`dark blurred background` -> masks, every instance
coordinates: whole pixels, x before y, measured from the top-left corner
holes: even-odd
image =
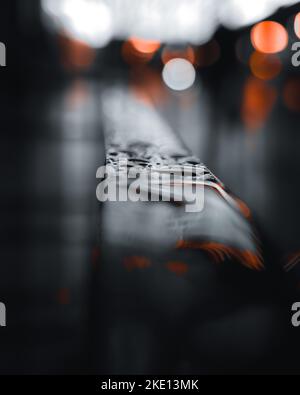
[[[229,21],[226,28],[216,21],[209,25],[220,3],[212,11],[206,1],[208,26],[193,35],[188,13],[187,30],[174,27],[171,13],[168,25],[156,29],[153,39],[145,33],[151,23],[139,21],[141,36],[137,37],[138,28],[124,22],[132,18],[129,7],[123,21],[127,29],[120,29],[123,20],[118,14],[118,27],[107,24],[109,19],[100,20],[107,41],[94,41],[93,30],[85,36],[84,16],[73,15],[61,17],[59,2],[32,0],[2,0],[0,17],[0,40],[7,46],[7,67],[0,69],[1,172],[0,279],[0,301],[6,303],[8,326],[0,329],[0,370],[1,374],[176,373],[294,373],[300,368],[298,356],[300,331],[291,327],[291,305],[299,299],[299,272],[300,243],[298,229],[300,217],[299,158],[300,70],[291,64],[291,44],[297,41],[295,18],[300,11],[300,4],[277,10],[272,8],[263,15]],[[141,256],[148,252],[154,262],[164,261],[163,243],[156,240],[156,252],[151,251],[149,239],[160,230],[159,218],[167,216],[167,209],[154,217],[147,207],[128,217],[124,208],[112,209],[96,201],[96,171],[105,161],[103,109],[107,88],[121,89],[150,111],[143,123],[152,122],[151,114],[158,114],[165,124],[238,196],[249,205],[261,238],[266,270],[258,274],[234,264],[226,271],[226,261],[219,266],[201,252],[180,259],[203,262],[202,271],[192,271],[188,279],[184,278],[185,266],[169,266],[169,278],[164,274],[134,274],[129,281],[126,277],[132,266],[145,271],[149,261]],[[192,75],[185,74],[186,89],[179,92],[175,64],[175,80],[163,73],[174,59],[184,60]],[[132,238],[126,245],[113,238],[115,226],[133,229],[140,229],[139,249]],[[277,21],[280,25],[266,25],[255,35],[255,24],[263,20]],[[192,26],[205,22],[200,14]],[[222,21],[225,26],[226,16],[234,14],[225,10]],[[118,119],[117,107],[112,106],[111,110]],[[120,263],[121,269],[106,269]],[[139,280],[143,289],[134,291]]]

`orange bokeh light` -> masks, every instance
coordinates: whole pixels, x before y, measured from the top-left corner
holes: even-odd
[[[66,97],[66,104],[69,110],[74,111],[75,111],[80,107],[84,105],[89,96],[89,92],[88,87],[85,81],[80,79],[78,79],[73,82],[68,91]]]
[[[200,46],[197,52],[196,63],[198,67],[208,67],[212,65],[218,61],[221,55],[221,49],[219,43],[215,40],[213,40],[201,46]]]
[[[63,66],[67,69],[73,71],[77,71],[86,70],[90,68],[93,64],[96,58],[96,53],[95,49],[80,41],[71,39],[62,34],[58,36],[61,53],[61,58]]]
[[[265,21],[255,25],[252,29],[251,34],[251,40],[252,44],[257,51],[268,54],[272,54],[281,52],[287,47],[288,43],[288,34],[285,28],[279,23],[272,21]]]
[[[132,38],[129,40],[133,47],[139,52],[145,54],[152,54],[156,52],[160,47],[161,46],[160,42],[156,41],[145,40],[137,38]]]
[[[283,96],[284,102],[287,108],[291,111],[296,112],[300,112],[300,78],[298,78],[294,77],[294,78],[289,79],[285,84],[283,92]]]
[[[265,82],[254,77],[250,77],[246,82],[244,87],[242,107],[241,112],[241,116],[244,123],[248,130],[255,131],[263,126],[270,114],[275,105],[278,94],[276,88],[269,85]]]
[[[173,59],[180,58],[184,59],[189,61],[190,63],[195,64],[195,61],[196,57],[194,49],[190,46],[187,47],[182,49],[172,49],[167,47],[163,50],[162,55],[162,61],[165,65],[166,64]]]
[[[125,258],[124,263],[125,268],[129,271],[132,271],[136,269],[140,269],[141,270],[149,268],[151,265],[151,261],[148,259],[144,257],[140,256],[131,256],[133,257],[129,257]]]
[[[282,69],[282,63],[278,56],[274,54],[264,54],[260,52],[256,51],[250,57],[249,65],[253,75],[258,78],[264,80],[269,80],[273,79],[279,75]]]
[[[183,262],[170,262],[166,264],[168,265],[167,266],[168,270],[174,273],[179,276],[185,275],[188,272],[189,268],[187,264]]]
[[[133,45],[131,41],[125,41],[122,47],[122,56],[126,63],[133,66],[147,63],[151,61],[153,59],[155,52],[153,54],[152,52],[148,53],[138,51]]]
[[[130,76],[130,91],[134,94],[135,98],[144,104],[152,107],[156,105],[161,106],[167,101],[168,97],[166,88],[162,80],[160,72],[145,66],[138,69],[133,70]]]
[[[299,39],[300,37],[300,12],[296,15],[295,20],[295,26],[294,24],[295,29],[295,33]]]

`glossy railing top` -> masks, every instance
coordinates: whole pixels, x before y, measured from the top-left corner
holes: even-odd
[[[198,159],[191,155],[178,136],[154,107],[148,106],[136,99],[124,84],[103,90],[101,102],[107,155],[106,164],[110,172],[118,176],[133,168],[138,171],[144,171],[158,175],[165,174],[175,176],[172,186],[180,189],[187,184],[203,188],[204,205],[202,210],[192,215],[186,212],[180,204],[158,205],[154,203],[146,206],[143,216],[147,216],[147,229],[141,221],[140,203],[133,203],[114,205],[106,225],[106,229],[111,229],[115,242],[131,245],[132,240],[142,239],[150,241],[158,237],[157,242],[160,249],[172,245],[179,249],[197,249],[206,251],[218,260],[229,259],[237,260],[248,268],[260,270],[264,267],[258,240],[251,219],[251,213],[245,204],[231,194],[220,180]],[[149,183],[139,185],[141,190],[145,186],[148,192],[158,194],[163,202],[170,190],[164,184],[163,178],[159,178],[159,182],[148,189]],[[159,228],[153,222],[157,216],[160,220]],[[179,191],[175,189],[174,196]],[[129,219],[124,221],[125,216]]]

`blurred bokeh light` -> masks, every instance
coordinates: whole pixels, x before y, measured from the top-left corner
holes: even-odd
[[[143,40],[138,38],[131,38],[130,41],[134,48],[138,51],[142,53],[148,54],[152,54],[156,52],[160,47],[160,43],[156,41],[147,40]]]
[[[300,14],[299,12],[296,16],[295,21],[295,32],[298,38],[300,38]]]
[[[284,102],[288,109],[293,112],[300,112],[300,79],[295,77],[288,79],[288,80],[285,85],[283,94]]]
[[[235,28],[250,25],[254,23],[267,17],[277,10],[280,6],[288,6],[298,2],[295,0],[253,0],[249,1],[245,0],[229,0],[221,2],[219,11],[220,15],[220,19],[223,24],[228,27]]]
[[[265,54],[255,51],[252,55],[250,59],[250,67],[252,72],[254,76],[263,80],[270,80],[278,76],[283,68],[282,63],[280,59],[277,55],[273,54]]]
[[[181,58],[186,60],[193,64],[194,64],[196,60],[196,56],[194,48],[190,46],[166,46],[162,52],[162,60],[163,64],[167,64],[170,60],[178,58]]]
[[[198,67],[208,67],[214,64],[220,59],[221,55],[221,49],[219,43],[215,40],[211,40],[211,41],[205,44],[200,46],[197,50],[196,59],[196,63]]]
[[[194,84],[196,76],[196,71],[192,64],[188,61],[180,58],[176,58],[169,61],[165,66],[163,72],[163,77],[164,81],[168,87],[176,91],[181,91],[186,90]]]
[[[295,0],[286,1],[282,0],[225,0],[221,2],[213,0],[159,0],[42,0],[42,7],[48,23],[58,31],[63,31],[74,39],[83,41],[94,47],[102,47],[109,43],[113,38],[124,40],[134,37],[138,39],[177,44],[187,42],[197,45],[205,43],[209,41],[219,26],[223,25],[230,28],[239,28],[262,20],[270,15],[280,7],[295,4]],[[272,30],[272,34],[279,31]]]
[[[272,111],[278,95],[276,88],[267,84],[267,83],[263,81],[253,77],[249,77],[245,84],[244,88],[242,108],[242,119],[247,129],[248,130],[253,132],[259,130],[264,124],[267,120]]]
[[[252,28],[251,35],[251,40],[254,47],[257,51],[268,54],[272,54],[281,52],[287,47],[288,43],[288,34],[285,28],[280,24],[276,22],[272,21],[265,21],[256,25]]]
[[[102,47],[107,45],[113,37],[113,21],[111,12],[108,6],[101,1],[95,0],[42,0],[42,5],[45,13],[51,17],[55,24],[56,28],[60,31],[64,32],[72,38],[86,43],[93,47]]]

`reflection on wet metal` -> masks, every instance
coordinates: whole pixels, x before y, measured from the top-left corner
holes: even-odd
[[[191,215],[185,212],[182,205],[178,205],[175,194],[173,201],[177,207],[157,207],[157,204],[149,203],[148,211],[153,213],[153,219],[160,212],[161,223],[158,230],[153,220],[147,225],[145,240],[152,240],[153,236],[149,238],[149,234],[158,232],[160,240],[165,240],[167,245],[183,249],[199,249],[207,252],[218,261],[231,260],[236,260],[250,269],[259,270],[263,269],[263,261],[258,240],[251,219],[251,214],[245,204],[228,192],[223,184],[197,159],[192,156],[155,108],[150,108],[140,102],[123,86],[117,86],[114,88],[105,90],[102,100],[107,146],[107,166],[115,168],[116,172],[122,172],[122,161],[126,160],[129,168],[134,167],[138,170],[148,169],[157,174],[184,174],[184,167],[189,166],[191,170],[190,175],[186,174],[186,178],[181,181],[179,185],[190,184],[194,186],[201,185],[204,189],[204,208],[201,212]],[[113,237],[114,242],[124,242],[128,237],[128,245],[143,232],[139,224],[139,215],[134,204],[126,204],[118,208],[125,211],[131,224],[127,222],[123,233],[122,229],[123,215],[121,215],[117,225],[106,224],[110,230],[118,228],[119,238]],[[159,195],[161,201],[164,201],[165,186],[161,183],[156,191]],[[193,176],[193,169],[202,169],[202,176],[198,178]],[[161,215],[165,211],[170,213],[167,215]]]
[[[296,252],[296,253],[290,255],[286,260],[287,262],[284,267],[286,271],[290,271],[294,269],[295,267],[299,265],[300,261],[300,252]]]

